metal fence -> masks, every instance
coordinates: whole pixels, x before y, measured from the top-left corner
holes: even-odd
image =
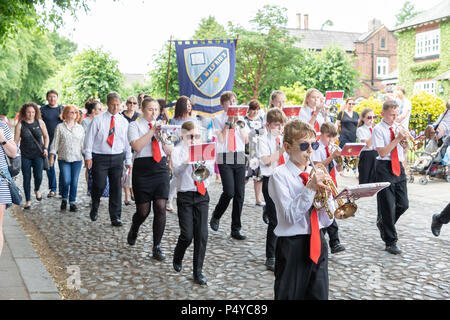
[[[409,125],[409,129],[412,136],[416,138],[424,134],[425,129],[428,125],[433,123],[437,119],[433,119],[433,114],[416,114],[410,117]],[[417,153],[411,150],[407,155],[407,159],[409,163],[413,163],[418,158]],[[419,151],[424,149],[428,141],[423,139],[424,145]]]

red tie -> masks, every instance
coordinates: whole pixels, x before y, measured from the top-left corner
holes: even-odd
[[[198,191],[201,195],[205,195],[206,193],[206,191],[205,186],[203,181],[199,182],[198,181],[194,181],[195,184],[197,188],[197,193]],[[192,166],[193,171],[194,170],[194,166]]]
[[[110,125],[108,138],[107,139],[107,143],[112,147],[113,145],[115,129],[115,124],[114,115],[112,115]]]
[[[392,150],[391,155],[391,159],[392,171],[395,176],[399,176],[401,171],[400,166],[400,164],[398,156],[397,146]],[[391,141],[395,139],[395,135],[392,127],[390,127],[391,139]]]
[[[286,164],[285,163],[285,162],[283,154],[281,153],[278,160],[278,165]],[[281,149],[280,143],[280,139],[278,136],[276,139],[277,148],[280,147]]]
[[[159,144],[157,140],[157,139],[154,138],[156,137],[152,137],[152,147],[153,157],[155,161],[159,163],[161,159],[161,154]],[[149,126],[151,130],[152,128],[152,123],[149,123]]]
[[[334,164],[333,167],[330,172],[330,175],[335,185],[336,187],[337,185],[336,178],[336,174]],[[326,150],[326,154],[327,158],[330,157],[329,146],[326,146],[325,149]]]
[[[373,130],[374,129],[370,128],[369,129],[372,135]]]
[[[313,262],[317,264],[320,256],[321,250],[321,245],[320,232],[319,228],[317,212],[315,208],[314,207],[311,213],[311,226],[310,249],[310,257]],[[309,174],[305,172],[299,174],[303,181],[303,184],[306,185],[309,177]]]
[[[235,130],[234,126],[228,130],[228,150],[232,152],[235,152],[236,150],[236,145]]]

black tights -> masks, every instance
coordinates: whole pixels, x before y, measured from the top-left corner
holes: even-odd
[[[154,214],[153,225],[153,248],[160,245],[165,228],[166,222],[166,199],[158,199],[153,201],[153,210]],[[132,219],[132,229],[137,232],[140,226],[146,219],[150,213],[150,209],[151,203],[147,202],[145,203],[136,205],[137,209]]]

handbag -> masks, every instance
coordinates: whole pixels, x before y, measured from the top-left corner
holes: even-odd
[[[21,157],[19,153],[15,158],[12,158],[6,155],[6,152],[4,152],[6,161],[8,166],[8,170],[12,178],[13,177],[17,176],[20,172],[21,170]]]
[[[1,168],[0,170],[0,175],[8,184],[11,196],[12,202],[13,204],[20,205],[22,201],[22,197],[20,193],[20,189],[16,186],[15,182],[11,178],[9,173],[9,171],[7,175]]]
[[[47,171],[50,167],[48,159],[48,157],[44,156],[44,152],[40,144],[36,139],[29,128],[27,127],[25,128],[29,131],[32,138],[35,143],[42,154],[42,158],[44,159],[44,165],[43,169]]]

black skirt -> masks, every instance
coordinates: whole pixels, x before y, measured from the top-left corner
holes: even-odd
[[[140,204],[159,199],[168,199],[170,185],[169,170],[166,157],[163,157],[158,164],[152,157],[144,157],[142,158],[138,158],[134,160],[132,175],[132,185],[136,204]]]

